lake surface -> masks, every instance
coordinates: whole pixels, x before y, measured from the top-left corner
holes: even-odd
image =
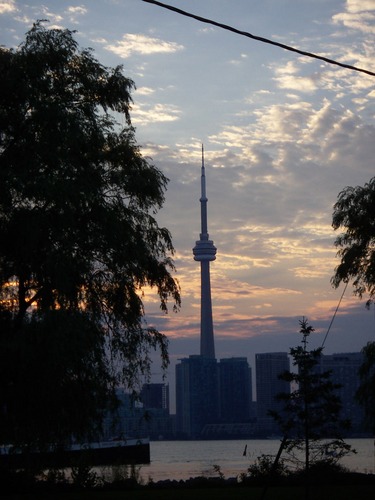
[[[150,445],[151,463],[146,465],[142,465],[140,472],[142,478],[146,483],[150,478],[155,481],[171,479],[184,480],[194,477],[202,476],[211,477],[218,476],[214,469],[215,465],[219,466],[226,478],[234,477],[247,470],[247,467],[263,454],[276,455],[280,445],[280,440],[229,440],[207,441],[152,441]],[[375,473],[375,448],[373,439],[349,439],[345,441],[357,450],[357,454],[343,458],[340,463],[353,471],[371,473]],[[242,455],[247,444],[246,455]]]

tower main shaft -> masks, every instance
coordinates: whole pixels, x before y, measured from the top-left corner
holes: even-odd
[[[204,151],[202,146],[201,188],[201,196],[200,200],[201,206],[201,229],[200,238],[193,249],[194,260],[200,262],[201,270],[201,320],[200,343],[200,354],[206,357],[215,358],[214,338],[213,327],[212,307],[210,277],[210,261],[216,260],[216,248],[213,243],[209,238],[207,227],[207,208],[206,183],[204,161]]]

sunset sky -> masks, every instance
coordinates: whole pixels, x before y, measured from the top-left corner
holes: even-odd
[[[217,358],[245,355],[253,367],[255,352],[286,351],[300,341],[298,320],[305,316],[316,329],[311,346],[321,345],[344,288],[333,289],[329,281],[338,262],[334,245],[336,235],[331,226],[333,206],[340,191],[347,186],[365,185],[375,174],[375,124],[374,119],[375,77],[310,58],[215,27],[140,0],[40,1],[0,1],[1,45],[16,47],[36,19],[49,19],[49,26],[77,30],[76,37],[82,47],[93,47],[96,58],[106,66],[123,65],[125,75],[136,83],[131,116],[141,150],[170,178],[164,207],[157,216],[158,221],[171,231],[175,248],[176,277],[181,285],[182,307],[179,313],[162,314],[153,294],[146,294],[146,312],[149,325],[156,326],[170,338],[171,381],[176,359],[199,352],[200,288],[199,264],[193,260],[192,251],[200,231],[200,186],[201,144],[204,143],[208,202],[208,231],[217,249],[217,260],[211,264],[211,281]],[[375,72],[375,0],[165,0],[167,4],[252,34]],[[325,344],[325,353],[357,351],[369,340],[375,340],[375,312],[365,308],[366,299],[353,298],[352,288],[348,287]]]

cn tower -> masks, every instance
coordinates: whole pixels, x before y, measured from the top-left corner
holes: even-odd
[[[210,277],[210,261],[216,260],[216,248],[213,243],[209,238],[207,227],[207,208],[206,183],[204,161],[204,150],[202,144],[201,190],[201,196],[200,200],[201,208],[201,229],[200,238],[193,249],[194,260],[200,262],[201,268],[201,320],[200,343],[200,355],[210,358],[215,358],[212,307]]]

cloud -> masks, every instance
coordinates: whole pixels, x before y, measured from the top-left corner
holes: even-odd
[[[86,7],[81,5],[82,6],[71,6],[67,8],[67,12],[74,14],[83,14],[87,13],[87,9]]]
[[[135,104],[132,108],[132,120],[135,125],[148,125],[154,123],[178,121],[181,113],[181,110],[175,106],[158,103],[150,105],[142,104]]]
[[[274,79],[276,82],[279,88],[286,89],[294,90],[302,92],[311,92],[317,90],[317,81],[320,77],[318,75],[300,76],[298,74],[299,70],[294,61],[289,61],[284,67],[278,67],[274,70],[276,75]]]
[[[242,64],[244,61],[244,60],[248,58],[248,56],[249,55],[241,53],[243,54],[240,54],[240,58],[233,59],[229,61],[229,64],[236,65]]]
[[[135,93],[139,95],[143,95],[144,96],[153,94],[155,91],[155,90],[149,87],[141,87],[137,88]]]
[[[211,279],[214,313],[218,334],[239,335],[253,335],[257,329],[251,317],[267,317],[271,314],[288,317],[292,314],[308,314],[314,318],[323,318],[338,301],[339,291],[332,289],[330,279],[337,264],[334,245],[335,234],[331,226],[332,208],[339,192],[347,185],[363,185],[371,176],[375,151],[375,127],[363,120],[360,115],[325,97],[321,102],[289,102],[253,107],[252,120],[246,123],[240,118],[234,118],[231,125],[218,125],[218,132],[210,136],[205,149],[209,226],[210,235],[218,249],[217,259],[211,266]],[[177,273],[182,288],[183,314],[169,317],[162,325],[170,335],[192,335],[199,319],[199,270],[190,251],[199,234],[199,202],[199,174],[200,150],[192,144],[177,144],[176,149],[149,147],[152,154],[171,180],[162,221],[171,231],[178,252]],[[263,320],[258,329],[274,331],[279,327],[276,322]]]
[[[10,12],[15,12],[18,10],[15,4],[15,1],[13,0],[9,0],[7,1],[0,1],[0,15],[3,14],[12,13]]]
[[[375,127],[362,121],[360,117],[351,110],[335,105],[327,98],[317,104],[300,101],[296,103],[276,104],[258,108],[252,111],[256,119],[253,123],[223,126],[217,134],[209,136],[212,143],[236,151],[235,157],[227,156],[224,161],[226,166],[236,166],[230,170],[231,184],[238,190],[249,189],[255,183],[263,196],[268,189],[267,184],[283,188],[287,186],[298,186],[309,180],[317,180],[324,173],[326,181],[334,171],[337,167],[341,173],[350,174],[351,179],[358,177],[361,165],[366,173],[374,151],[374,141]],[[353,164],[357,164],[357,169],[353,173]],[[215,165],[216,158],[209,160]],[[222,158],[218,156],[219,161],[223,162]]]
[[[46,18],[51,24],[47,25],[49,29],[64,29],[64,26],[60,25],[64,19],[65,18],[61,15],[50,11],[48,7],[44,5],[40,5],[41,14],[45,20]],[[39,14],[38,12],[37,17]]]
[[[349,12],[353,12],[355,13],[360,12],[371,11],[375,11],[375,5],[374,0],[347,0],[347,9]]]
[[[375,33],[375,5],[373,0],[347,0],[345,12],[338,13],[332,16],[333,22],[336,24],[341,24],[348,28],[369,34]]]
[[[371,34],[375,33],[375,15],[367,13],[347,13],[340,13],[333,16],[333,21],[338,24],[340,23],[347,27],[352,29],[361,31],[365,33]]]
[[[114,44],[109,44],[105,46],[106,49],[114,53],[122,58],[126,58],[130,57],[134,54],[150,55],[163,53],[168,54],[183,50],[184,47],[174,42],[168,42],[157,38],[153,38],[142,34],[124,34],[121,41],[118,41]]]
[[[79,5],[81,6],[69,6],[66,10],[67,13],[69,17],[69,21],[75,24],[79,24],[78,23],[77,17],[80,16],[87,14],[88,10],[84,5]]]

